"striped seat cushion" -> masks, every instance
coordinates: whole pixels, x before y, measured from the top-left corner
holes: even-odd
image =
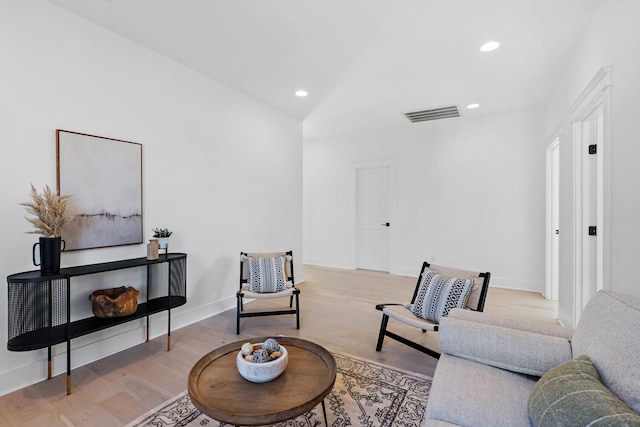
[[[424,275],[414,302],[411,308],[411,312],[415,315],[424,319],[439,323],[441,318],[447,316],[450,310],[454,308],[464,308],[466,304],[473,286],[473,280],[464,280],[453,277],[449,277],[436,274],[432,270],[427,270]]]
[[[285,271],[285,266],[286,256],[278,256],[276,257],[267,257],[263,258],[253,257],[248,257],[247,261],[249,269],[249,282],[245,290],[257,293],[271,293],[283,291],[291,287],[291,283],[287,281],[287,277]]]

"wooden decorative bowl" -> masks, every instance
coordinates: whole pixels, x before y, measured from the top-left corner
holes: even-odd
[[[92,303],[92,310],[95,316],[101,318],[106,318],[127,316],[135,313],[137,309],[137,299],[139,291],[132,287],[128,287],[122,286],[122,287],[99,290],[94,291],[89,298]]]

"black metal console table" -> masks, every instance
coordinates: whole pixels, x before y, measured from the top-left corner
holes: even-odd
[[[186,253],[168,253],[160,256],[159,260],[150,260],[139,258],[65,268],[56,275],[42,276],[39,270],[14,274],[7,277],[8,289],[8,339],[7,348],[11,351],[28,351],[48,347],[48,379],[52,378],[52,346],[67,341],[67,394],[71,394],[71,340],[75,338],[134,320],[146,317],[146,339],[149,340],[149,315],[168,310],[167,351],[171,348],[170,338],[171,330],[171,309],[186,304]],[[125,317],[107,318],[92,317],[71,321],[71,278],[80,276],[146,266],[146,279],[147,301],[138,304],[136,313]],[[162,287],[153,277],[165,263],[168,269],[166,295],[149,299],[151,287]]]

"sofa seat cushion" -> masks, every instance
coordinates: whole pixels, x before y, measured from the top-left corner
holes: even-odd
[[[435,372],[426,411],[426,420],[439,420],[458,425],[497,426],[506,426],[513,427],[530,425],[527,404],[530,393],[539,377],[519,374],[485,365],[447,354],[442,354]]]
[[[554,367],[541,377],[532,390],[528,403],[529,413],[532,424],[536,427],[573,425],[586,426],[627,426],[640,426],[640,416],[634,413],[617,397],[602,384],[596,369],[588,356],[584,355]]]

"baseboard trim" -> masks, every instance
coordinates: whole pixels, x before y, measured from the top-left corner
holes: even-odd
[[[146,342],[146,319],[137,319],[130,322],[72,340],[71,344],[72,360],[71,366],[72,370],[140,344]],[[31,351],[29,356],[35,358],[16,368],[0,373],[0,397],[47,379],[47,348]],[[171,320],[172,332],[227,310],[236,306],[235,297],[230,297],[212,303],[190,309],[179,308],[172,310]],[[66,343],[52,346],[52,376],[66,373]],[[166,336],[167,332],[167,312],[161,312],[150,317],[150,339]]]
[[[518,290],[524,291],[535,292],[539,293],[543,295],[545,290],[545,286],[544,282],[538,282],[527,280],[518,279],[501,277],[492,275],[490,281],[490,287],[499,288]]]
[[[566,313],[560,309],[558,311],[559,321],[560,325],[566,327],[574,327],[573,322],[570,316]]]
[[[318,258],[308,258],[303,258],[303,263],[307,265],[319,266],[321,267],[336,268],[352,270],[353,266],[349,264],[349,263],[345,261],[328,259]]]
[[[490,287],[536,292],[544,294],[545,286],[544,282],[540,282],[496,276],[492,275],[490,282]],[[391,268],[390,274],[411,277],[418,277],[420,270],[413,267],[403,266],[396,266]],[[317,259],[313,262],[305,260],[305,264],[323,267],[353,270],[353,268],[346,266],[342,266],[338,263],[325,262],[321,263]]]
[[[399,267],[395,267],[391,269],[390,274],[412,277],[418,277],[421,269],[421,265],[416,268],[417,267],[405,267],[401,266]]]

